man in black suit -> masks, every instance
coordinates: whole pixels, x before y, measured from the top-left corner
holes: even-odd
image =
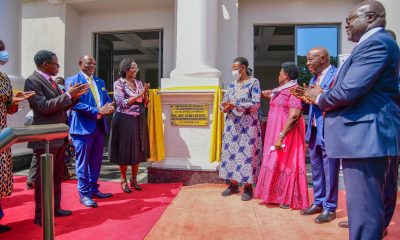
[[[30,107],[33,111],[33,121],[32,125],[67,123],[67,115],[66,111],[79,99],[79,96],[87,92],[89,87],[88,84],[77,84],[71,87],[67,92],[63,93],[51,77],[58,74],[59,68],[58,60],[55,53],[45,50],[41,50],[34,55],[34,59],[37,69],[31,76],[26,79],[24,91],[33,91],[37,94],[29,100]],[[62,210],[60,205],[61,197],[61,184],[63,177],[65,153],[65,139],[58,139],[50,141],[50,152],[54,157],[54,204],[56,217],[64,216],[68,216],[73,213],[68,210]],[[42,222],[41,201],[41,183],[40,164],[38,164],[37,175],[35,182],[35,214],[34,223],[41,226]],[[30,142],[27,147],[32,148],[38,158],[45,152],[45,142]]]

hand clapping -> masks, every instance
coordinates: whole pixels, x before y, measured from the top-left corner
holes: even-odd
[[[290,93],[300,99],[307,104],[315,104],[317,96],[323,92],[323,90],[320,86],[316,85],[307,86],[304,82],[303,87],[299,86],[294,87],[290,89]]]
[[[15,104],[17,104],[22,101],[26,100],[36,94],[35,93],[34,91],[30,91],[26,92],[18,91],[19,92],[15,92],[12,99]]]

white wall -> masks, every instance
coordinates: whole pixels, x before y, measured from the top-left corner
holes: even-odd
[[[93,46],[94,42],[93,37],[93,33],[100,32],[128,31],[135,30],[140,30],[163,29],[164,38],[163,41],[163,77],[168,77],[174,66],[174,14],[174,5],[169,6],[162,6],[158,8],[150,8],[120,9],[108,11],[106,12],[102,10],[96,11],[81,11],[79,21],[79,41],[80,53],[93,53]]]
[[[67,4],[66,8],[65,41],[65,63],[64,67],[65,71],[65,77],[71,76],[80,70],[78,66],[79,57],[84,53],[80,52],[80,40],[79,36],[80,28],[79,30],[80,18],[80,12],[74,8]]]
[[[344,20],[353,6],[359,2],[358,0],[338,0],[334,1],[328,0],[321,0],[317,1],[311,0],[293,0],[289,1],[275,0],[239,0],[239,29],[238,54],[242,56],[247,57],[252,68],[254,63],[253,44],[254,34],[253,33],[254,25],[292,24],[318,24],[341,23],[341,41],[339,53],[349,53],[355,45],[347,41],[344,25]]]
[[[217,66],[218,70],[222,72],[221,81],[225,87],[228,83],[232,81],[232,76],[231,72],[232,60],[238,57],[238,39],[239,35],[238,22],[238,0],[219,0],[218,19],[218,43]],[[252,42],[248,43],[252,45]]]
[[[36,68],[33,59],[36,52],[40,50],[50,50],[57,54],[60,65],[64,67],[65,55],[65,5],[54,5],[42,0],[43,1],[28,2],[24,2],[22,8],[22,40],[21,47],[22,51],[21,68],[21,75],[25,78],[32,74]],[[64,76],[64,68],[61,66],[59,76]]]
[[[391,30],[395,32],[397,39],[397,41],[400,45],[400,16],[399,12],[400,6],[400,1],[398,0],[380,0],[383,4],[385,8],[386,12],[386,16],[387,22],[386,28]]]

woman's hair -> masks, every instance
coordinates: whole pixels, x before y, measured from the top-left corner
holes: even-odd
[[[122,60],[119,65],[119,73],[120,77],[125,78],[126,76],[126,70],[127,72],[130,68],[131,69],[132,64],[135,63],[134,59],[132,58],[126,58]]]
[[[252,70],[253,69],[249,68],[248,67],[249,64],[247,59],[243,57],[239,57],[235,59],[234,58],[233,63],[239,62],[241,65],[245,65],[246,69],[246,73],[248,76],[252,76]]]
[[[56,56],[56,54],[50,51],[46,50],[41,50],[37,52],[34,57],[34,61],[37,67],[41,66],[42,64],[46,62],[49,63],[52,61],[53,56]]]
[[[290,79],[290,80],[294,80],[298,78],[299,76],[299,70],[296,64],[292,62],[286,62],[281,65],[281,66],[284,72],[287,73]]]

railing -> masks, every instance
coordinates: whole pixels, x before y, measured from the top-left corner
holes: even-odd
[[[63,138],[67,137],[69,128],[66,124],[51,124],[49,125],[39,125],[24,127],[7,128],[0,132],[0,153],[4,151],[12,145],[18,143],[36,141],[46,141],[45,149],[45,153],[40,156],[41,165],[42,189],[42,215],[43,239],[48,240],[54,240],[54,206],[53,183],[53,155],[49,154],[49,141],[55,139]]]

